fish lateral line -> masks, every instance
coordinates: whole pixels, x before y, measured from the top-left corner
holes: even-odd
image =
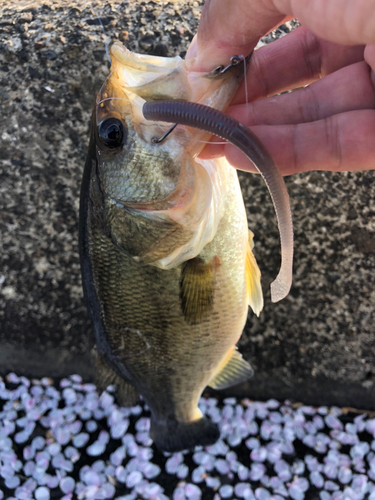
[[[252,162],[264,180],[270,193],[274,206],[278,223],[281,245],[281,266],[277,277],[271,284],[271,302],[277,302],[288,296],[292,283],[293,251],[293,230],[292,217],[289,197],[284,180],[269,152],[253,132],[240,122],[220,111],[198,103],[176,100],[160,101],[146,102],[143,106],[142,110],[145,120],[171,122],[197,128],[211,133],[229,142],[240,149]]]

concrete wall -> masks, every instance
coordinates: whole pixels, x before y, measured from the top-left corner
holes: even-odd
[[[0,193],[0,260],[0,373],[16,370],[19,374],[60,376],[77,371],[90,379],[93,374],[91,329],[82,299],[78,255],[78,202],[80,182],[88,140],[89,118],[94,97],[108,70],[101,28],[91,6],[99,11],[109,39],[120,38],[133,50],[173,56],[184,52],[196,29],[200,10],[198,2],[110,2],[104,6],[99,2],[38,2],[33,5],[5,0],[0,7]],[[263,399],[271,397],[301,400],[307,403],[348,405],[375,409],[374,269],[375,265],[375,176],[373,172],[337,174],[315,172],[287,178],[292,203],[295,231],[295,262],[294,285],[289,297],[277,305],[270,303],[269,285],[279,268],[279,241],[274,212],[267,190],[257,175],[240,174],[251,228],[255,234],[255,252],[262,271],[265,294],[265,308],[259,319],[251,315],[240,343],[241,350],[257,371],[254,379],[230,392]]]

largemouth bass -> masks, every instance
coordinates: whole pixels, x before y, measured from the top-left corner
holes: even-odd
[[[111,48],[112,70],[96,98],[92,119],[90,146],[82,184],[80,224],[80,246],[84,293],[93,324],[98,354],[98,380],[103,388],[110,383],[117,383],[120,404],[132,405],[141,393],[151,412],[151,437],[159,448],[166,451],[181,450],[214,443],[220,435],[217,426],[204,417],[198,408],[198,401],[206,385],[221,390],[252,376],[252,369],[234,347],[242,332],[250,305],[255,314],[259,314],[263,306],[260,272],[252,252],[252,235],[248,229],[246,214],[236,171],[224,159],[200,160],[196,157],[211,134],[181,124],[163,142],[156,141],[171,125],[145,120],[141,109],[146,100],[177,99],[203,104],[225,111],[237,89],[243,75],[243,62],[223,73],[196,74],[187,72],[182,58],[166,58],[134,54],[117,42]]]

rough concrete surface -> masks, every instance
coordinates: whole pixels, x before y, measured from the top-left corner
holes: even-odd
[[[131,50],[161,55],[183,55],[197,27],[201,3],[190,1],[107,2],[59,1],[19,2],[4,0],[0,6],[0,193],[0,373],[15,369],[19,374],[59,376],[77,371],[90,379],[93,375],[91,328],[82,298],[78,254],[78,203],[80,183],[88,142],[89,118],[94,97],[108,71],[103,32],[93,8],[100,14],[108,40],[121,39]],[[271,397],[301,400],[307,403],[348,405],[375,409],[375,340],[374,336],[375,266],[375,172],[333,173],[312,172],[287,178],[294,216],[295,238],[294,286],[288,297],[276,306],[270,302],[269,286],[279,268],[279,241],[274,211],[266,188],[258,175],[240,174],[251,229],[256,237],[255,251],[263,276],[265,308],[259,319],[251,314],[239,347],[256,370],[255,378],[229,392],[263,399]],[[285,32],[268,35],[266,43]]]

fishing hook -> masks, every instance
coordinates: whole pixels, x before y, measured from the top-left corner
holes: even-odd
[[[240,63],[246,59],[243,55],[236,55],[231,57],[230,62],[225,68],[223,65],[218,66],[213,70],[210,73],[214,75],[217,74],[223,74],[233,67],[238,65]]]
[[[209,74],[215,75],[220,74],[224,74],[231,68],[236,66],[245,60],[245,57],[242,55],[236,55],[231,57],[230,62],[227,66],[222,65],[218,66],[213,70]],[[165,140],[176,127],[178,123],[176,123],[162,136],[159,138],[153,138],[152,141],[155,144],[159,144]],[[252,53],[251,53],[249,57],[251,57]]]
[[[155,138],[157,137],[152,138],[152,142],[156,144],[158,144],[165,140],[174,129],[176,128],[177,124],[176,122],[163,136],[159,137],[161,138]]]

